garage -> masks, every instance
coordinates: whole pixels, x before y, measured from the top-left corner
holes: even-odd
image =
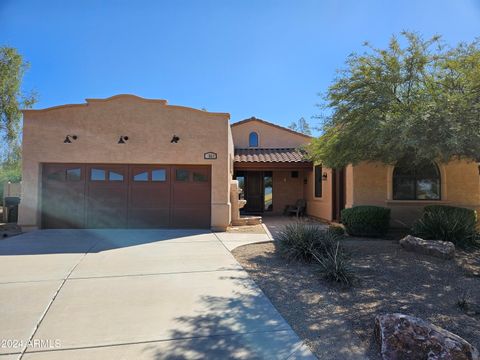
[[[127,164],[42,164],[42,228],[160,228],[164,227],[183,228],[210,228],[211,220],[211,167],[204,165],[149,165]]]

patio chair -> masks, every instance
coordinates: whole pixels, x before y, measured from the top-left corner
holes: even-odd
[[[303,199],[298,199],[295,205],[287,205],[287,206],[285,210],[286,215],[295,214],[298,219],[299,216],[303,216],[305,214],[306,206],[306,201]]]

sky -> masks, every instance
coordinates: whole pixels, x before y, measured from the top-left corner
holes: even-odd
[[[35,109],[70,103],[83,103],[85,98],[104,98],[119,94],[128,93],[147,98],[166,99],[170,104],[230,113],[232,123],[253,116],[285,126],[303,117],[316,126],[319,122],[311,117],[322,113],[317,105],[335,77],[336,70],[342,68],[349,53],[363,51],[364,40],[377,47],[385,47],[390,37],[404,30],[415,31],[427,38],[439,33],[447,44],[454,45],[461,41],[470,42],[480,35],[480,0],[362,0],[235,0],[188,0],[164,1],[81,0],[76,1],[0,0],[0,46],[14,46],[31,65],[23,81],[23,90],[35,90],[40,97]]]

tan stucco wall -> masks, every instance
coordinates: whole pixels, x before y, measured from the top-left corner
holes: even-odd
[[[299,175],[298,178],[291,178],[291,171],[273,171],[273,209],[272,214],[283,214],[286,205],[294,205],[298,199],[304,199],[303,185],[302,187],[304,175],[303,171],[299,171]]]
[[[231,179],[231,158],[233,149],[229,126],[229,114],[221,113],[212,113],[184,107],[167,105],[165,100],[148,100],[130,95],[121,95],[106,99],[88,99],[86,104],[62,106],[43,110],[24,110],[22,200],[19,212],[19,224],[27,228],[40,226],[40,196],[41,163],[54,162],[87,163],[166,164],[203,164],[212,166],[212,205],[211,224],[213,228],[224,229],[230,222],[229,184]],[[63,144],[66,134],[78,135],[78,139],[71,144]],[[204,152],[217,152],[218,160],[204,160]],[[129,136],[128,142],[123,145],[116,143],[121,135]],[[177,144],[170,143],[173,133],[181,138]]]
[[[254,131],[258,133],[259,139],[259,148],[296,148],[309,142],[310,138],[273,126],[269,125],[257,120],[253,120],[240,124],[232,126],[232,133],[234,144],[236,148],[249,148],[249,134]]]
[[[322,197],[318,198],[314,196],[314,171],[310,171],[305,173],[307,180],[307,184],[304,184],[304,190],[305,198],[307,201],[307,214],[312,216],[330,221],[332,220],[332,170],[328,168],[323,168],[321,173],[327,173],[327,179],[322,181]]]
[[[417,219],[426,204],[445,204],[470,208],[480,210],[480,178],[477,164],[473,162],[461,161],[455,161],[447,164],[438,164],[441,175],[441,187],[442,197],[440,201],[404,201],[392,200],[392,183],[393,167],[380,164],[364,163],[347,169],[347,192],[352,194],[351,199],[347,195],[347,207],[359,205],[375,205],[389,207],[392,211],[392,221],[391,225],[396,227],[409,226]]]

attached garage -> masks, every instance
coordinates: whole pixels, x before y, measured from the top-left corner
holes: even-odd
[[[42,164],[42,228],[157,228],[162,227],[189,228],[211,228],[211,167],[207,165],[151,165],[129,164]]]

